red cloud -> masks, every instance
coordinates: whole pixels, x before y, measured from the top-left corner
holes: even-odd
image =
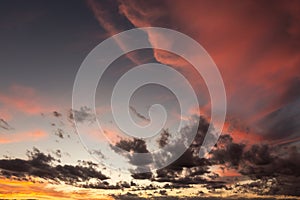
[[[167,1],[158,6],[150,2],[132,1],[121,1],[119,7],[119,12],[123,15],[136,27],[155,26],[170,28],[183,32],[197,40],[205,48],[215,61],[220,70],[224,80],[228,99],[228,116],[237,118],[250,124],[265,115],[287,104],[289,99],[285,98],[290,82],[300,74],[300,8],[299,1],[275,1],[271,2],[253,1],[222,1],[218,0],[208,1]],[[164,64],[169,64],[184,72],[187,68],[187,64],[182,59],[162,51],[154,50],[154,56],[156,60]],[[186,72],[193,86],[198,86],[200,78],[192,72]],[[164,42],[163,38],[149,34],[149,40],[152,44]],[[199,93],[207,99],[207,94],[202,94],[201,89]],[[202,82],[199,88],[205,88]]]

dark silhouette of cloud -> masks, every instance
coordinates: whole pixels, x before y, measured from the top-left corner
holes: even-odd
[[[255,181],[254,183],[236,186],[235,187],[239,188],[240,192],[249,190],[262,195],[268,194],[273,195],[290,195],[299,196],[300,194],[299,190],[300,186],[300,156],[299,149],[295,146],[280,147],[267,144],[255,144],[247,148],[242,144],[234,143],[232,139],[229,135],[223,135],[218,143],[215,150],[211,152],[213,164],[220,164],[227,168],[234,168],[238,170],[241,175],[246,176]]]
[[[211,152],[212,156],[212,162],[215,164],[228,164],[232,167],[238,167],[243,155],[243,153],[245,146],[244,144],[240,144],[234,143],[232,138],[228,135],[221,135],[218,142],[216,146],[216,149]]]
[[[93,163],[89,162],[84,163],[85,165],[81,164],[83,163],[74,166],[72,165],[56,165],[53,163],[57,160],[49,154],[47,155],[34,148],[33,151],[28,151],[27,155],[29,160],[17,159],[4,159],[0,160],[0,174],[8,178],[12,178],[14,177],[21,178],[25,178],[28,176],[33,177],[37,177],[56,182],[65,182],[65,183],[77,186],[81,186],[82,182],[88,182],[92,178],[94,178],[101,182],[103,180],[108,179],[108,177],[104,175],[97,169],[97,165]]]
[[[139,118],[145,121],[149,122],[151,120],[149,119],[140,113],[132,106],[130,106],[130,110]]]
[[[116,152],[127,157],[127,158],[132,165],[137,166],[138,166],[137,169],[138,171],[139,167],[143,167],[148,164],[152,162],[153,162],[151,155],[145,153],[149,153],[147,146],[145,141],[141,139],[134,138],[133,140],[125,139],[121,140],[114,145],[111,145],[111,148]],[[130,154],[130,152],[134,153],[136,154]],[[122,150],[127,152],[122,152]],[[138,172],[137,170],[136,174]]]
[[[300,99],[297,100],[282,107],[269,114],[260,120],[256,125],[257,132],[264,136],[266,139],[277,140],[275,139],[280,139],[297,136],[300,131]]]
[[[300,97],[300,77],[298,76],[293,79],[289,80],[285,93],[282,97],[282,103],[290,103],[299,99]]]
[[[53,111],[53,116],[56,117],[61,117],[63,115],[57,111]]]
[[[5,119],[0,118],[0,128],[7,130],[11,130],[14,128],[8,124],[9,123],[4,120]]]
[[[157,141],[160,148],[166,147],[165,146],[169,143],[168,142],[170,135],[169,131],[167,130],[163,130],[161,134],[161,137],[157,140],[159,141]]]

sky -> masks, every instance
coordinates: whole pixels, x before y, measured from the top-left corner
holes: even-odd
[[[214,199],[261,198],[296,199],[300,198],[300,27],[300,4],[298,0],[264,1],[213,0],[185,1],[181,0],[149,1],[126,0],[112,1],[77,0],[71,1],[30,0],[26,1],[2,0],[0,4],[0,192],[0,199],[144,199],[151,197],[158,199],[174,199],[183,197],[193,199]],[[84,105],[78,109],[72,108],[72,93],[75,80],[81,66],[91,51],[102,42],[118,33],[135,28],[160,27],[181,32],[200,44],[218,68],[225,87],[227,111],[225,121],[218,141],[204,157],[198,156],[206,135],[210,135],[218,124],[213,124],[211,119],[211,96],[205,81],[188,60],[173,53],[155,48],[160,45],[175,46],[177,41],[171,37],[160,37],[152,32],[144,32],[147,42],[152,48],[136,50],[116,58],[105,71],[96,88],[95,103],[96,115],[90,107]],[[199,102],[197,107],[190,106],[187,115],[181,116],[180,103],[188,104],[190,96],[180,100],[169,88],[155,84],[144,85],[134,92],[126,108],[129,112],[128,118],[123,116],[122,121],[132,119],[136,125],[144,126],[160,118],[160,110],[151,109],[155,103],[164,106],[168,118],[158,134],[149,138],[132,137],[119,128],[112,113],[111,99],[118,80],[138,66],[147,63],[156,63],[169,66],[184,76],[189,82]],[[165,80],[184,94],[190,89],[176,76],[168,76]],[[128,41],[114,40],[116,47],[121,51],[127,51]],[[203,58],[185,43],[184,48],[191,58]],[[119,98],[116,102],[121,108],[115,113],[121,117],[124,100]],[[151,163],[165,165],[158,169],[149,170]],[[159,149],[166,149],[166,154],[152,154]],[[178,131],[177,126],[181,120],[185,125]],[[150,74],[156,70],[154,66],[146,73]],[[152,76],[143,77],[134,77],[137,81]],[[111,55],[111,49],[107,49],[106,54]],[[195,138],[188,140],[194,132]],[[190,141],[188,146],[182,141]]]

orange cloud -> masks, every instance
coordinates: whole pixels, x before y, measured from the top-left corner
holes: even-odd
[[[3,104],[3,109],[5,109],[7,114],[7,110],[11,110],[25,113],[30,115],[39,114],[43,112],[51,111],[55,109],[54,108],[45,104],[45,100],[38,96],[35,90],[32,88],[19,85],[12,85],[7,93],[1,93],[0,91],[0,103]]]
[[[12,143],[36,141],[46,138],[49,135],[45,132],[40,130],[34,130],[36,131],[31,131],[18,133],[10,134],[1,134],[0,137],[0,144],[5,144]]]
[[[94,200],[92,199],[107,200],[112,200],[113,198],[107,195],[95,194],[90,191],[82,189],[81,190],[77,189],[78,190],[67,188],[65,190],[61,189],[62,185],[52,185],[48,183],[44,183],[39,181],[22,181],[0,178],[0,198],[11,199],[30,199],[34,198],[39,199],[61,199],[65,200],[72,199],[89,199]]]

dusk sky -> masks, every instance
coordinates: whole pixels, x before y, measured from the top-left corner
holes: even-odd
[[[300,199],[300,5],[300,1],[286,0],[277,1],[257,0],[196,0],[187,1],[181,0],[117,0],[81,1],[35,0],[20,1],[12,0],[1,0],[0,5],[0,183],[0,199],[175,199],[179,198],[194,199],[236,199],[240,198],[287,199]],[[161,45],[174,47],[180,42],[171,35],[162,37],[151,31],[142,31],[150,48],[133,51],[116,58],[105,71],[96,88],[95,103],[96,114],[88,104],[74,110],[73,87],[80,68],[91,51],[102,42],[118,33],[136,28],[157,27],[170,29],[185,34],[201,45],[206,51],[201,55],[186,43],[181,44],[189,57],[203,59],[208,55],[212,60],[201,62],[208,73],[213,63],[218,68],[226,93],[226,102],[219,98],[215,99],[215,103],[226,104],[226,117],[224,123],[212,123],[212,96],[205,78],[200,75],[189,60],[173,53],[156,48]],[[178,93],[157,84],[149,84],[139,88],[133,93],[127,106],[130,116],[121,118],[126,128],[130,129],[129,118],[139,126],[151,125],[152,120],[162,122],[160,107],[151,106],[157,104],[164,106],[167,116],[166,122],[155,136],[143,139],[143,133],[132,133],[134,138],[123,131],[115,120],[111,104],[114,88],[123,75],[133,71],[137,66],[148,63],[158,63],[148,69],[146,76],[132,77],[132,81],[163,77],[158,68],[166,65],[183,76],[171,74],[163,79],[173,88],[177,88]],[[206,137],[218,134],[218,141],[203,158],[199,154]],[[116,102],[115,114],[121,117],[126,101],[122,96]],[[115,46],[124,53],[129,47],[127,41],[114,39]],[[196,107],[191,103],[190,88],[194,93],[198,103]],[[184,116],[181,112],[182,105],[190,105]],[[166,149],[166,154],[152,153],[161,148]],[[104,54],[111,56],[114,50],[107,48]],[[191,87],[186,86],[181,78],[187,79]],[[152,163],[163,167],[153,169]],[[177,126],[181,121],[184,125],[178,130]],[[83,102],[90,97],[82,95]],[[217,127],[222,125],[222,130],[218,131]],[[195,137],[189,140],[194,131]],[[185,97],[177,100],[178,95]]]

